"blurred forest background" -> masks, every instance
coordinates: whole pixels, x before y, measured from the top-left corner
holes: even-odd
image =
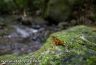
[[[50,34],[54,32],[66,29],[73,26],[79,25],[83,25],[94,26],[95,28],[96,22],[96,0],[0,0],[0,52],[1,56],[3,54],[13,53],[15,54],[30,53],[30,52],[38,50],[43,44]]]
[[[96,7],[96,1],[94,0],[0,0],[0,13],[1,17],[3,15],[17,15],[18,19],[23,21],[25,16],[25,19],[28,19],[26,20],[31,22],[30,23],[33,23],[29,20],[30,16],[31,18],[34,17],[40,17],[46,21],[48,22],[46,23],[51,25],[53,24],[57,24],[57,25],[61,22],[66,25],[67,23],[67,26],[70,22],[70,25],[86,24],[93,24],[95,23],[96,11],[95,13]],[[29,23],[30,22],[25,22],[27,23],[25,24]],[[19,18],[20,17],[22,18]]]

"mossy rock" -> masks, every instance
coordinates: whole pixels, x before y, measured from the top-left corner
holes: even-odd
[[[72,9],[74,6],[74,4],[76,4],[80,5],[84,0],[34,0],[34,5],[38,8],[39,8],[41,12],[41,16],[45,18],[48,17],[50,17],[54,20],[59,21],[63,21],[67,18],[68,18],[69,15],[72,14]]]
[[[29,53],[31,54],[21,56],[9,55],[0,56],[0,60],[9,60],[7,61],[14,60],[12,61],[17,60],[19,60],[17,61],[22,60],[24,63],[24,61],[28,62],[27,64],[23,63],[13,64],[9,63],[9,65],[65,65],[63,64],[68,65],[96,65],[96,28],[93,28],[85,26],[75,26],[77,27],[70,28],[70,29],[55,33],[51,35],[50,36],[41,49],[33,53]],[[63,41],[64,45],[55,45],[53,39],[52,41],[52,36],[55,36],[57,38],[61,41]],[[30,62],[27,61],[32,61]]]
[[[42,13],[44,17],[50,16],[49,17],[53,18],[54,20],[58,20],[58,21],[64,21],[66,18],[68,18],[69,15],[72,14],[72,9],[74,4],[80,4],[83,0],[49,0],[49,2],[48,3],[46,3],[46,1],[45,1],[46,4],[44,4],[41,6],[41,10],[43,10]],[[42,1],[42,0],[41,0]],[[44,2],[43,2],[44,3]],[[47,4],[47,5],[46,5]]]

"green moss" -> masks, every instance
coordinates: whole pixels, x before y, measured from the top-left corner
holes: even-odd
[[[50,36],[46,42],[42,47],[41,49],[33,53],[27,54],[29,55],[18,56],[12,55],[0,56],[0,60],[22,60],[23,62],[26,61],[31,61],[31,62],[26,64],[24,63],[14,64],[8,63],[11,65],[65,65],[63,64],[68,65],[96,65],[95,61],[96,62],[95,58],[96,59],[96,33],[93,29],[94,28],[83,26],[75,26],[77,27],[70,28],[70,29],[55,33],[51,35]],[[59,45],[57,46],[53,44],[52,40],[52,36],[54,36],[63,41],[64,41],[64,46],[59,46]],[[35,60],[36,62],[33,61]]]
[[[80,4],[83,0],[47,0],[48,2],[46,3],[46,2],[44,2],[42,3],[43,5],[40,7],[41,8],[41,12],[42,12],[43,17],[46,17],[49,16],[55,20],[62,21],[62,20],[65,21],[65,19],[70,15],[72,14],[72,9],[74,4]],[[43,0],[43,1],[46,1],[46,0]],[[42,0],[41,0],[42,1]]]

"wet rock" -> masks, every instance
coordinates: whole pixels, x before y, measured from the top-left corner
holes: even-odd
[[[46,26],[47,23],[43,18],[39,17],[34,17],[33,21],[33,25],[31,26],[34,26],[34,24],[40,27],[42,27]]]
[[[65,29],[69,27],[69,23],[67,22],[60,22],[58,25],[59,28],[61,29]]]
[[[0,45],[0,55],[3,55],[12,53],[11,50],[10,46],[6,45],[8,46]]]
[[[17,22],[23,24],[21,25],[31,26],[32,25],[32,21],[33,21],[32,17],[29,17],[25,16],[27,17],[21,16],[19,16],[16,20]]]

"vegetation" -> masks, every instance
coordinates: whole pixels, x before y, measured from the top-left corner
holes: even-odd
[[[71,0],[73,1],[69,0],[0,0],[0,10],[1,14],[7,14],[5,13],[10,14],[23,14],[23,16],[25,12],[27,16],[28,14],[31,15],[35,15],[38,10],[41,11],[41,16],[44,17],[50,16],[51,17],[54,19],[55,18],[56,19],[57,17],[57,21],[59,18],[59,20],[63,20],[64,18],[64,20],[70,15],[74,12],[72,11],[78,11],[77,7],[78,9],[78,6],[81,12],[82,12],[80,8],[84,9],[82,8],[86,9],[86,7],[87,7],[91,8],[89,7],[96,9],[94,8],[95,6],[95,0],[90,0],[92,1],[88,0]],[[79,12],[78,12],[79,14],[78,15],[82,14]],[[53,16],[56,15],[55,17]],[[92,10],[91,11],[92,13]]]
[[[14,55],[6,55],[0,56],[0,60],[5,61],[15,61],[12,63],[8,62],[9,65],[27,65],[25,64],[32,65],[50,65],[48,64],[53,65],[64,65],[62,64],[71,65],[75,65],[73,64],[80,65],[95,65],[96,63],[95,64],[96,60],[95,61],[96,57],[96,39],[95,41],[96,37],[96,32],[93,31],[96,30],[96,29],[90,27],[82,26],[75,26],[77,27],[70,28],[70,29],[55,33],[50,36],[44,45],[41,49],[33,53],[27,54],[29,55],[17,56],[13,54]],[[62,46],[57,45],[57,47],[52,40],[52,36],[54,36],[63,41],[64,41],[64,46],[60,45]],[[19,62],[15,62],[17,59]],[[23,62],[20,62],[21,60]],[[25,62],[27,63],[24,63]]]
[[[0,50],[4,50],[4,56],[1,52],[0,55],[0,65],[3,63],[7,64],[8,65],[64,65],[62,64],[69,65],[96,65],[96,0],[0,0],[0,48],[1,46]],[[39,46],[39,43],[43,43],[41,42],[44,36],[44,42],[47,37],[50,33],[54,33],[52,34],[51,34],[45,43],[40,45],[43,45],[39,50],[29,53],[30,51],[30,47],[32,52],[32,50],[33,49],[34,51],[33,43],[35,44],[36,42],[37,46],[36,49],[40,47]],[[6,48],[2,45],[6,45],[9,49],[4,49]],[[21,52],[21,54],[26,53],[30,54],[18,55],[20,54],[18,53]],[[27,48],[27,45],[32,45],[33,48],[31,46]],[[13,52],[13,54],[6,54],[7,52],[9,53]],[[10,33],[9,37],[7,36],[10,32],[11,33],[12,31],[12,35]],[[17,56],[14,52],[15,49],[17,54]],[[20,42],[21,46],[20,47],[18,47]],[[73,26],[76,26],[72,28],[69,28]],[[26,41],[27,44],[23,43]],[[16,44],[16,49],[14,48],[12,48],[15,47]],[[20,48],[22,45],[24,47]],[[9,44],[11,45],[7,46]],[[13,46],[12,46],[11,44],[13,44]],[[28,51],[28,52],[25,51],[29,50]],[[68,28],[70,29],[65,29]],[[58,32],[55,31],[60,31]],[[55,33],[52,32],[57,32]],[[41,35],[39,34],[42,33]]]

